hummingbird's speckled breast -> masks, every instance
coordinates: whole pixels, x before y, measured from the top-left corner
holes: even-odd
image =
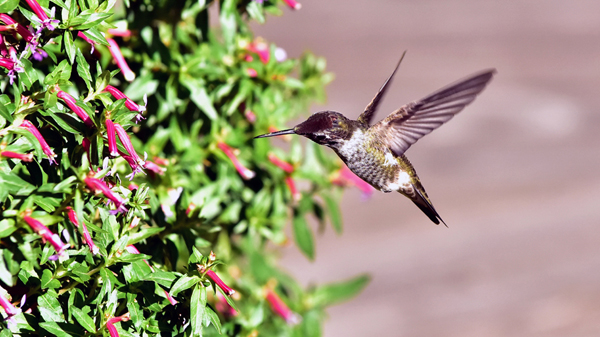
[[[346,164],[351,171],[377,189],[386,192],[390,192],[400,189],[399,180],[406,180],[401,178],[409,178],[406,171],[403,170],[401,163],[398,157],[394,156],[390,150],[367,130],[358,128],[354,131],[350,139],[344,141],[338,146],[333,148],[339,156]]]

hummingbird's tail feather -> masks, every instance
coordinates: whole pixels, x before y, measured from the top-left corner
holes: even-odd
[[[440,216],[435,209],[431,203],[417,187],[417,186],[413,185],[413,188],[416,192],[414,196],[410,198],[420,210],[428,216],[435,224],[439,225],[440,221],[447,227],[447,225]]]

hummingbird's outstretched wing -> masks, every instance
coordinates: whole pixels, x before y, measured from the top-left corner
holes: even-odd
[[[495,73],[495,69],[489,69],[466,78],[439,90],[420,100],[405,105],[392,113],[384,119],[371,127],[375,133],[383,136],[382,140],[392,151],[396,156],[400,156],[413,144],[419,139],[449,120],[475,99],[478,94],[482,91]]]
[[[372,100],[366,107],[363,113],[358,117],[358,121],[363,123],[369,125],[378,107],[379,102],[385,94],[389,85],[401,63],[407,51],[404,51],[394,70],[390,76],[386,80],[375,96]]]

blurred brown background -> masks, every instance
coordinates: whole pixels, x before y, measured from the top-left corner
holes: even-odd
[[[330,228],[317,238],[317,257],[314,263],[308,262],[293,245],[285,249],[282,265],[305,284],[330,282],[368,271],[374,279],[365,291],[352,301],[332,308],[324,335],[328,336],[600,336],[600,1],[474,1],[460,0],[428,1],[300,0],[303,9],[268,20],[266,25],[256,27],[257,34],[285,48],[292,57],[308,49],[327,58],[329,68],[337,77],[329,87],[329,102],[314,110],[335,109],[355,119],[390,73],[404,49],[409,51],[380,110],[377,120],[403,104],[488,66],[497,68],[498,74],[479,98],[454,119],[420,141],[407,152],[436,207],[450,228],[434,225],[409,200],[398,194],[375,193],[369,201],[361,201],[359,190],[348,190],[343,201],[345,233],[337,237]]]

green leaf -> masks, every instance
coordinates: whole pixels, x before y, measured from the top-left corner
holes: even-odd
[[[171,287],[172,284],[176,277],[173,273],[167,272],[160,270],[156,270],[156,271],[147,275],[146,274],[145,280],[152,281],[154,281],[166,287]]]
[[[327,194],[323,194],[322,197],[325,202],[329,212],[329,216],[331,220],[332,225],[337,234],[341,234],[343,230],[342,223],[342,216],[340,211],[339,204],[334,198]]]
[[[72,28],[78,30],[84,30],[92,27],[97,25],[108,18],[114,14],[110,13],[96,13],[91,10],[84,10],[76,20],[71,21]],[[90,13],[92,14],[87,14]]]
[[[56,66],[52,72],[46,76],[44,80],[44,84],[49,85],[58,84],[62,83],[66,81],[70,78],[72,70],[71,66],[67,60],[63,60],[60,64]]]
[[[206,313],[207,293],[206,288],[198,284],[194,289],[191,297],[190,304],[190,310],[191,330],[192,328],[191,336],[202,336],[203,321]]]
[[[190,92],[190,98],[195,104],[199,108],[212,120],[216,120],[218,118],[218,114],[216,110],[213,105],[211,98],[209,97],[206,89],[202,82],[199,80],[187,77],[182,83]]]
[[[174,283],[169,292],[171,296],[175,296],[180,292],[188,289],[195,285],[195,284],[199,282],[200,278],[196,276],[190,276],[184,275],[181,277]]]
[[[48,288],[53,289],[60,288],[61,284],[58,280],[54,278],[52,273],[49,269],[45,269],[42,274],[41,283],[42,290]]]
[[[208,307],[205,312],[208,317],[210,321],[216,329],[219,334],[221,334],[221,324],[219,318],[215,312],[209,307]]]
[[[65,50],[66,54],[67,53],[70,64],[73,64],[75,58],[76,52],[76,47],[73,41],[73,37],[72,32],[68,30],[64,32],[63,37],[63,42]],[[69,70],[70,72],[70,67]]]
[[[75,306],[73,306],[69,308],[72,311],[73,315],[79,324],[81,324],[87,331],[91,333],[95,333],[96,331],[95,325],[93,319],[87,314],[82,311],[82,310]]]
[[[89,91],[93,90],[91,86],[92,78],[90,71],[90,67],[82,53],[80,49],[78,47],[76,51],[77,68],[77,72],[80,77],[84,80]]]
[[[68,333],[66,330],[64,330],[62,326],[64,326],[67,324],[62,324],[60,325],[56,322],[51,321],[49,322],[41,322],[39,323],[40,327],[49,332],[53,335],[55,336],[59,336],[72,337],[73,335]]]
[[[296,243],[300,249],[310,260],[314,260],[314,244],[313,235],[311,230],[306,220],[303,215],[299,215],[294,217],[293,222],[293,228],[294,238]]]
[[[38,74],[36,70],[32,67],[32,63],[29,60],[25,59],[20,60],[24,70],[21,74],[20,72],[19,78],[21,82],[25,87],[28,91],[30,89],[34,82],[38,81]]]
[[[17,228],[15,225],[15,221],[12,219],[2,219],[4,220],[0,220],[0,238],[2,238],[10,236]]]
[[[49,293],[46,293],[38,298],[38,304],[40,313],[44,320],[48,322],[64,322],[64,318],[61,315],[63,311],[58,300]]]
[[[129,241],[128,241],[127,245],[130,245],[135,244],[158,233],[162,232],[165,228],[163,227],[151,227],[149,228],[143,228],[138,232],[130,235]]]
[[[359,294],[367,285],[370,281],[370,276],[366,275],[361,275],[347,281],[320,286],[316,288],[310,298],[314,307],[322,307],[334,305],[347,300]]]
[[[8,13],[14,10],[18,6],[19,0],[0,0],[0,13]]]

